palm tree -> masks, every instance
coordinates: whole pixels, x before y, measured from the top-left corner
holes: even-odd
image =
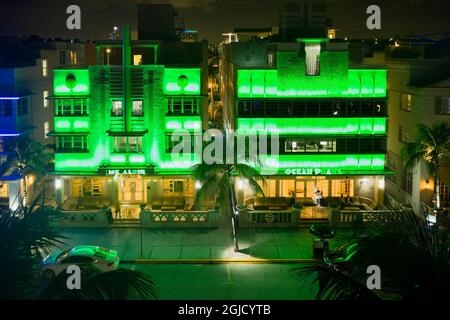
[[[231,218],[234,247],[235,252],[239,252],[239,247],[237,237],[236,204],[236,197],[234,189],[237,178],[247,179],[251,188],[258,194],[264,195],[263,191],[258,183],[260,181],[265,182],[265,180],[256,169],[248,165],[239,163],[235,164],[212,164],[210,165],[202,163],[197,165],[193,168],[195,178],[203,184],[196,195],[196,202],[201,201],[201,196],[213,194],[216,195],[216,200],[224,211],[227,210]]]
[[[441,122],[430,127],[424,124],[419,124],[417,128],[417,133],[415,141],[406,144],[402,150],[402,155],[405,162],[405,169],[413,166],[417,161],[424,160],[427,166],[430,175],[433,175],[434,180],[436,208],[440,209],[440,190],[439,186],[440,182],[439,175],[439,170],[442,162],[449,159],[450,153],[450,128],[447,123]]]
[[[45,146],[36,141],[24,136],[17,137],[12,143],[14,147],[8,155],[5,163],[0,173],[3,174],[10,172],[17,172],[22,179],[23,183],[23,195],[18,195],[19,198],[22,197],[22,202],[24,206],[26,206],[28,193],[26,179],[27,176],[32,175],[36,177],[36,181],[41,182],[41,179],[47,175],[52,159],[51,155],[49,151],[49,146]]]
[[[156,290],[155,285],[150,276],[141,272],[120,268],[114,271],[105,272],[101,272],[91,264],[80,265],[81,273],[81,288],[78,290],[69,290],[66,283],[69,276],[66,272],[62,272],[51,281],[40,294],[38,298],[48,300],[130,300],[134,299],[143,300],[151,300],[156,299],[158,295]]]
[[[55,230],[50,221],[57,217],[57,212],[51,208],[42,205],[38,205],[38,197],[27,207],[20,206],[15,210],[6,210],[0,211],[0,255],[1,259],[0,268],[0,299],[25,299],[34,297],[42,275],[40,268],[40,264],[44,256],[49,253],[52,248],[63,244],[64,237],[58,234]]]
[[[322,299],[351,299],[355,298],[366,299],[375,299],[390,294],[405,299],[449,299],[450,276],[448,236],[439,230],[428,226],[427,222],[410,210],[400,210],[384,213],[380,213],[375,222],[366,230],[366,234],[351,241],[351,245],[356,245],[357,250],[345,264],[338,265],[338,270],[331,268],[323,263],[296,269],[295,273],[302,282],[309,277],[319,278],[321,282],[317,298]],[[381,292],[375,292],[366,288],[366,281],[368,276],[366,272],[369,265],[376,265],[380,267],[381,273]]]

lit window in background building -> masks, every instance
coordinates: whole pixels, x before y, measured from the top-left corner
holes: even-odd
[[[47,121],[45,122],[44,123],[44,136],[46,140],[48,138],[48,134],[50,131],[49,122]]]
[[[70,64],[75,65],[77,64],[77,53],[73,51],[70,51]]]
[[[142,55],[133,55],[133,63],[135,66],[142,65]]]
[[[328,39],[335,39],[336,37],[336,29],[333,29],[331,28],[327,30],[327,35]]]
[[[49,102],[47,98],[49,94],[50,93],[46,90],[44,91],[43,92],[43,104],[44,108],[47,108],[49,106]]]
[[[305,45],[306,59],[306,75],[311,76],[321,75],[320,74],[320,54],[321,48],[320,43],[306,43]]]
[[[42,71],[43,77],[47,77],[48,75],[48,67],[47,60],[45,59],[43,60],[42,61]]]
[[[408,112],[412,111],[412,95],[408,94],[406,94],[402,93],[401,96],[400,106],[401,110],[408,111]]]

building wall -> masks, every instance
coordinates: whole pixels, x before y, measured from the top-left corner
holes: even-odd
[[[439,122],[446,122],[450,125],[450,115],[436,115],[435,108],[438,98],[450,96],[450,81],[432,83],[428,85],[414,85],[416,82],[434,78],[434,74],[449,67],[448,61],[435,59],[425,60],[387,59],[388,77],[389,117],[388,131],[389,129],[388,142],[389,162],[394,163],[397,174],[386,179],[386,186],[387,202],[391,201],[389,196],[400,202],[411,204],[412,208],[419,214],[422,202],[428,205],[432,205],[433,193],[433,179],[429,174],[424,162],[418,163],[408,171],[413,173],[412,188],[405,188],[402,173],[403,168],[402,149],[405,145],[404,141],[414,141],[416,135],[417,125],[421,123],[430,126]],[[402,93],[411,95],[411,111],[401,109],[401,97]],[[402,132],[402,141],[400,137],[400,127]]]

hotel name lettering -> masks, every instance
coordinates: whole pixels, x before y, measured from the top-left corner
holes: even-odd
[[[112,176],[119,175],[147,175],[151,174],[150,170],[142,169],[103,169],[99,170],[99,172],[100,175]]]
[[[331,168],[295,168],[293,169],[286,169],[285,172],[286,175],[338,175],[342,174],[342,173],[341,169]]]

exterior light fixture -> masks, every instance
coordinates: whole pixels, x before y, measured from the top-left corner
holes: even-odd
[[[200,181],[196,180],[198,181],[195,181],[195,189],[197,190],[201,189],[202,186]]]

